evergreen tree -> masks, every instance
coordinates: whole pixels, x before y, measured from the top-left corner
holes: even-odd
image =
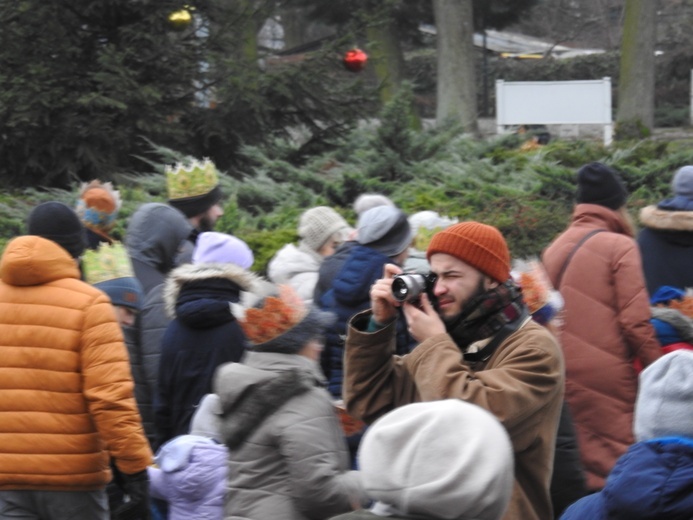
[[[330,50],[296,67],[263,67],[255,43],[255,30],[274,3],[269,0],[200,0],[187,10],[191,22],[173,23],[169,18],[173,12],[183,14],[180,0],[0,0],[2,27],[0,34],[0,177],[8,184],[66,187],[77,180],[106,179],[121,171],[146,171],[150,166],[138,158],[149,153],[152,141],[198,157],[209,156],[224,170],[238,163],[240,145],[260,142],[298,124],[306,128],[307,146],[321,145],[361,111],[368,93],[338,68],[340,64]]]
[[[430,0],[334,0],[330,2],[319,0],[295,0],[287,3],[297,3],[304,7],[308,16],[334,26],[340,31],[351,31],[365,41],[368,48],[372,47],[371,55],[376,75],[381,85],[381,101],[388,102],[404,80],[404,61],[402,44],[421,44],[420,24],[434,24],[434,2]],[[473,6],[462,10],[473,19],[473,29],[478,30],[489,28],[500,29],[515,22],[539,0],[473,0]],[[461,99],[469,99],[473,104],[474,88],[467,88],[465,94],[453,93],[454,102],[446,103],[446,107],[456,103]],[[473,60],[473,52],[466,48],[457,50],[450,48],[451,55],[466,54]],[[441,61],[439,56],[438,69],[440,78],[441,67],[452,69],[460,64],[448,65],[447,57]],[[465,78],[473,80],[473,65],[463,67]],[[475,114],[465,126],[475,129]],[[450,42],[455,46],[460,46],[459,42]],[[470,34],[470,30],[465,30],[465,34]],[[453,9],[462,9],[453,5]]]

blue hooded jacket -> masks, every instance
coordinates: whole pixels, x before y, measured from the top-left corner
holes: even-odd
[[[568,508],[560,520],[690,520],[693,516],[693,439],[678,437],[665,437],[636,443],[620,458],[607,479],[604,490],[581,499]]]
[[[343,374],[343,365],[344,343],[348,323],[353,315],[370,307],[370,286],[383,276],[384,265],[393,262],[391,258],[368,246],[358,245],[351,249],[349,256],[334,280],[331,288],[321,298],[319,304],[323,310],[333,312],[338,316],[336,322],[326,333],[326,343],[321,362],[322,368],[328,381],[328,389],[334,397],[341,398]],[[404,355],[414,347],[415,343],[408,333],[404,316],[400,314],[397,325],[397,355]]]

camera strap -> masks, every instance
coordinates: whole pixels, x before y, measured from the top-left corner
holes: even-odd
[[[487,361],[504,340],[517,330],[526,322],[530,315],[528,309],[523,306],[521,313],[515,320],[504,325],[484,347],[476,352],[464,353],[462,358],[466,361],[474,363]]]

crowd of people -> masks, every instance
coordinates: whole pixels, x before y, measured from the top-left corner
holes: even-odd
[[[305,209],[299,218],[296,243],[285,244],[268,263],[266,278],[253,271],[255,254],[242,238],[213,230],[224,211],[216,166],[207,160],[167,167],[168,202],[142,204],[128,220],[123,242],[111,235],[123,201],[112,184],[95,181],[81,185],[74,207],[55,201],[38,204],[27,217],[26,234],[9,240],[0,263],[0,519],[69,520],[147,519],[290,520],[426,519],[430,520],[693,519],[693,384],[693,293],[693,166],[684,166],[672,177],[673,196],[641,210],[641,232],[629,216],[627,188],[617,170],[598,162],[578,169],[572,222],[534,259],[514,259],[500,230],[483,222],[457,220],[428,210],[409,216],[384,194],[363,193],[354,201],[355,225],[329,205]]]

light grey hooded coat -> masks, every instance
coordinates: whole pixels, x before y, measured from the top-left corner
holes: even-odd
[[[229,474],[224,520],[253,519],[311,520],[324,519],[350,510],[365,502],[365,497],[358,472],[350,471],[347,447],[330,396],[323,387],[324,379],[316,363],[301,355],[264,352],[248,352],[242,364],[232,363],[220,366],[215,377],[214,388],[220,398],[223,410],[222,437],[229,449]]]

